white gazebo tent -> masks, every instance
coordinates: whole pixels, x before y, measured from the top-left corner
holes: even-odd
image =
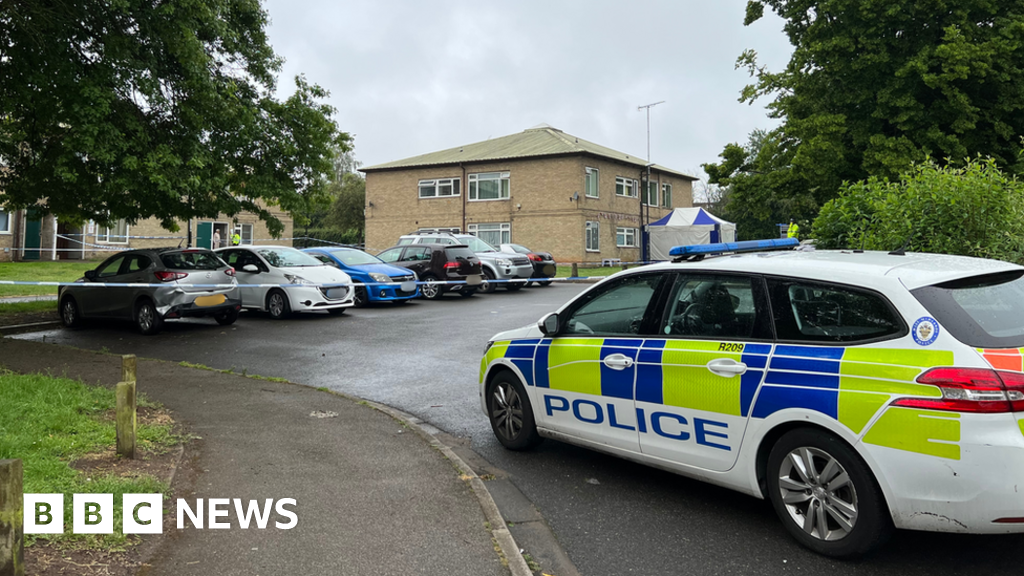
[[[650,254],[649,261],[670,260],[669,252],[673,246],[704,244],[735,241],[735,224],[718,218],[701,208],[676,208],[670,214],[648,225]]]

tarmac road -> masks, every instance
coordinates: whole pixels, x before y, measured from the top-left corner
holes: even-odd
[[[394,406],[418,416],[454,436],[471,438],[474,450],[508,477],[540,510],[580,572],[587,576],[706,574],[797,574],[927,576],[962,574],[1019,574],[1021,562],[1014,552],[1024,546],[1024,536],[972,536],[902,532],[878,555],[859,562],[836,562],[805,551],[786,536],[768,503],[622,460],[550,441],[531,453],[509,453],[496,442],[479,407],[477,376],[484,344],[493,333],[535,322],[587,286],[558,284],[547,287],[463,298],[453,295],[434,302],[419,301],[403,306],[386,305],[348,311],[344,316],[306,315],[279,322],[248,312],[232,327],[220,327],[211,320],[170,322],[158,337],[140,337],[127,325],[96,326],[76,331],[55,330],[16,337],[202,365],[283,378],[319,387],[326,387]]]

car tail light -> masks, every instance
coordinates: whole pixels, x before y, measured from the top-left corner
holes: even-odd
[[[530,253],[529,255],[528,253],[528,258],[532,261],[538,261],[538,262],[543,260],[542,257],[536,254]]]
[[[461,265],[457,262],[446,262],[444,266],[445,269],[458,269]]]
[[[158,271],[154,273],[158,280],[162,282],[172,282],[189,277],[187,273],[164,271]]]
[[[224,272],[226,275],[234,277],[236,274],[236,270],[232,267],[228,267]]]
[[[1024,374],[1019,373],[984,369],[944,368],[934,368],[919,376],[916,381],[921,384],[934,385],[942,391],[942,398],[903,398],[896,401],[892,405],[907,407],[950,411],[980,413],[1000,413],[1024,411]]]

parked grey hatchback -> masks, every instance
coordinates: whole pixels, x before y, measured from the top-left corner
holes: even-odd
[[[190,248],[158,248],[125,251],[112,256],[71,285],[62,287],[58,293],[60,318],[63,325],[69,328],[79,326],[84,319],[103,318],[132,320],[143,335],[158,334],[165,319],[212,316],[220,325],[230,325],[236,321],[242,305],[234,270],[210,250]],[[210,284],[231,285],[217,288],[198,286]]]

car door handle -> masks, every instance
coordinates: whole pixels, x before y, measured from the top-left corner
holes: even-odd
[[[603,363],[608,367],[615,370],[623,370],[632,366],[634,364],[634,360],[622,354],[611,354],[603,359]]]
[[[727,358],[718,358],[707,363],[708,370],[718,375],[730,378],[734,376],[744,374],[747,370],[746,364]]]

